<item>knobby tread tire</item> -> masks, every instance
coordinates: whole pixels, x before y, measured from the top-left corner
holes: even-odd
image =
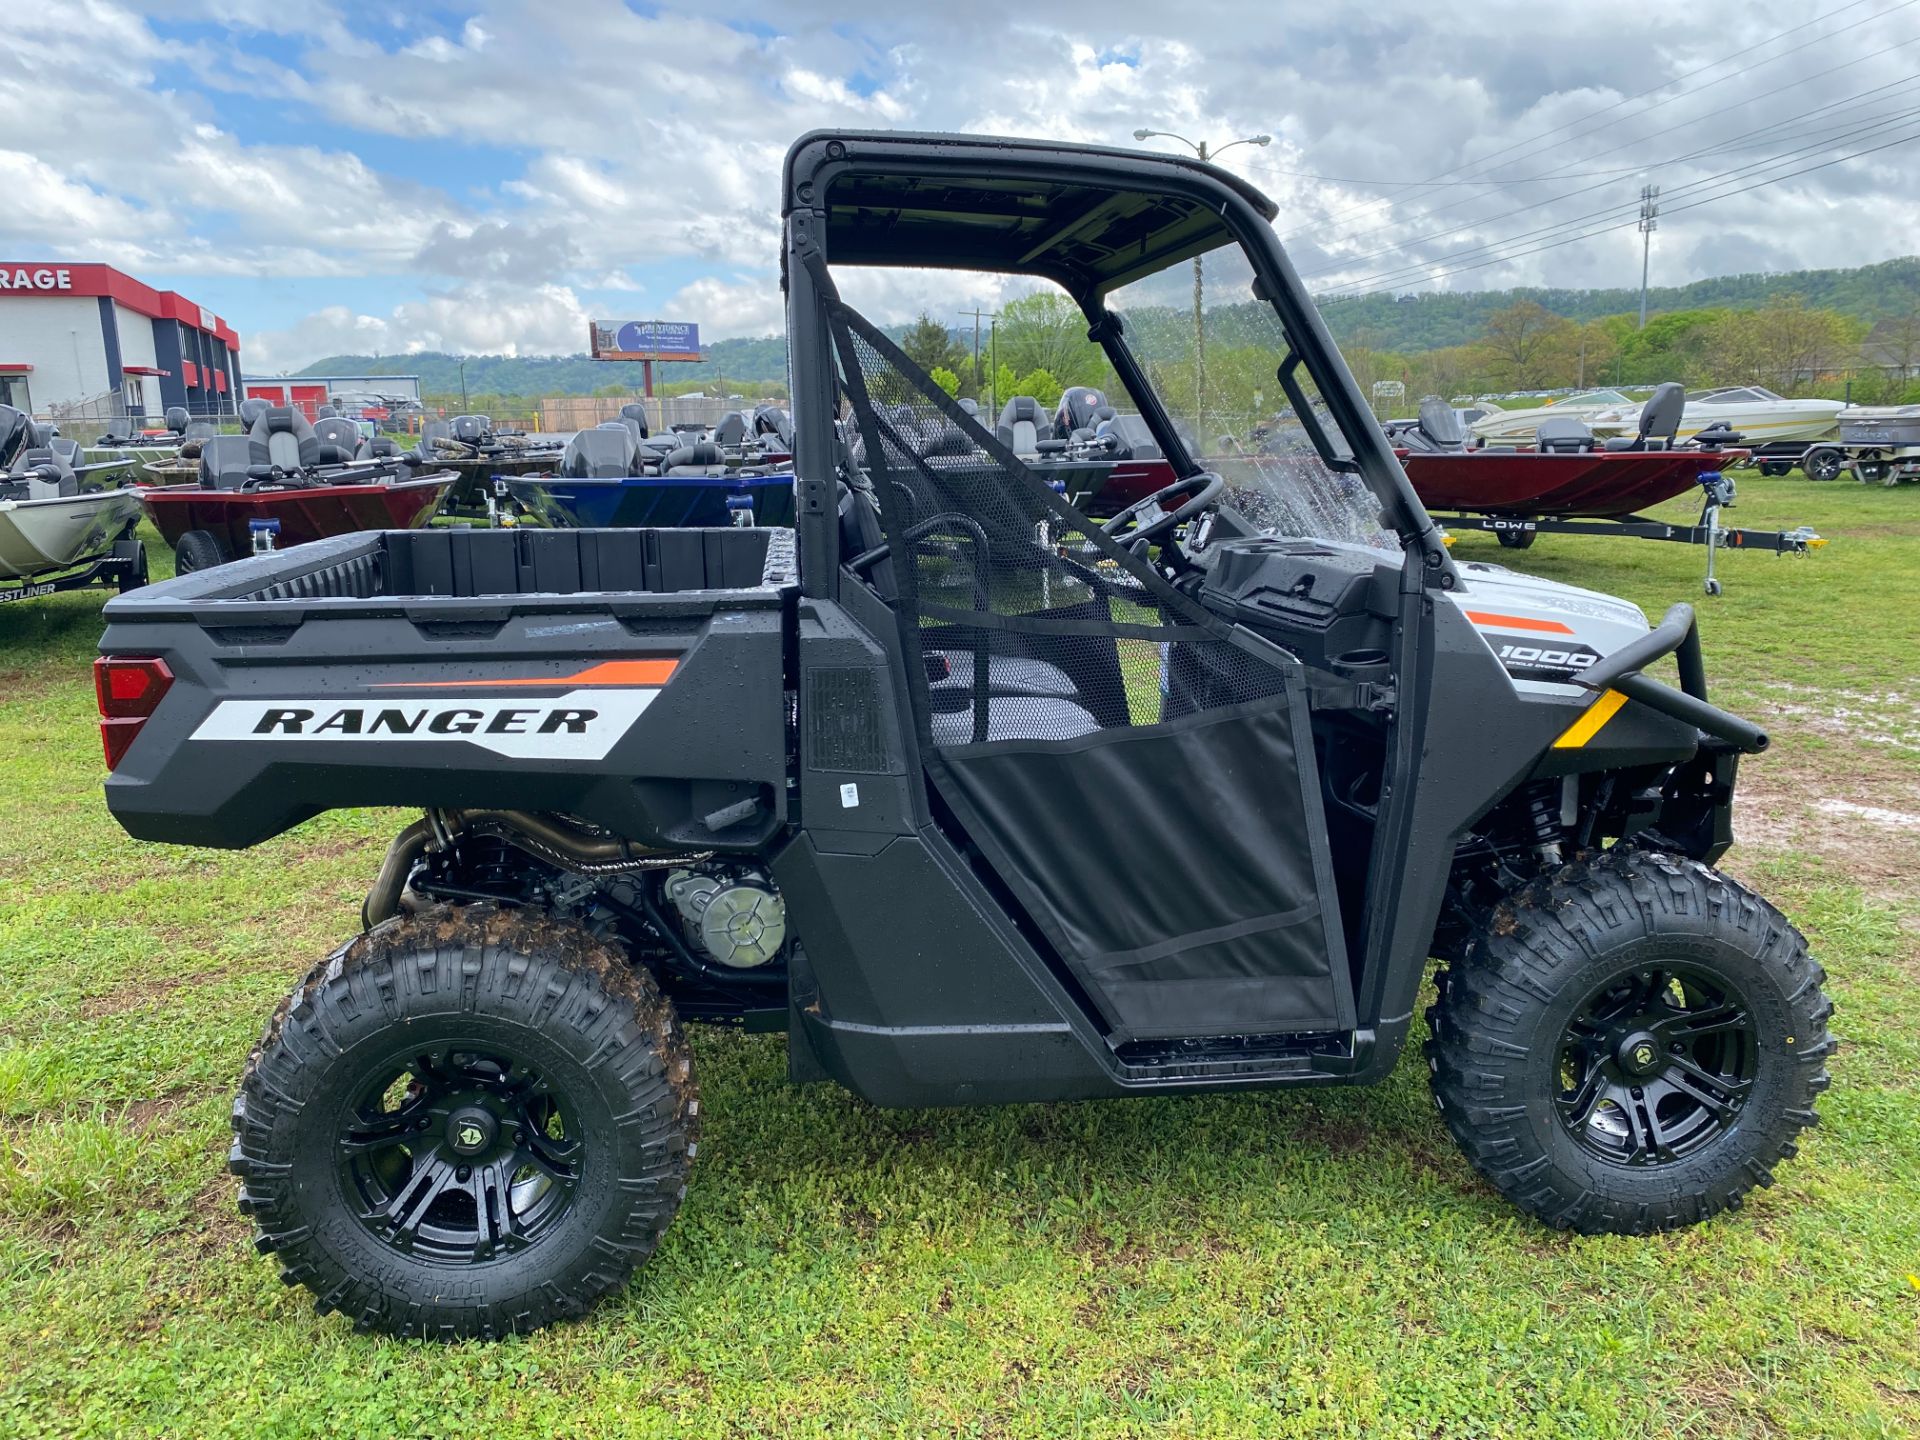
[[[1689,859],[1650,851],[1617,849],[1568,864],[1522,888],[1491,912],[1481,930],[1440,974],[1437,1001],[1427,1012],[1431,1037],[1426,1046],[1433,1092],[1446,1124],[1474,1168],[1518,1207],[1557,1228],[1592,1233],[1642,1234],[1692,1224],[1739,1205],[1754,1185],[1771,1185],[1776,1164],[1797,1154],[1797,1135],[1817,1122],[1815,1100],[1830,1084],[1825,1062],[1837,1045],[1827,1027],[1833,1008],[1821,989],[1826,976],[1797,930],[1774,906],[1724,874]],[[1737,1125],[1697,1153],[1656,1166],[1629,1167],[1589,1157],[1562,1127],[1553,1106],[1563,1019],[1608,971],[1632,964],[1636,948],[1652,962],[1664,944],[1690,946],[1695,963],[1708,954],[1742,990],[1760,1019],[1760,1076]]]
[[[625,1283],[656,1248],[683,1198],[698,1136],[698,1098],[690,1052],[676,1014],[649,974],[585,931],[524,910],[473,903],[388,920],[318,963],[278,1007],[248,1059],[233,1110],[229,1170],[241,1179],[238,1207],[256,1224],[255,1249],[278,1257],[283,1282],[308,1288],[320,1313],[342,1312],[361,1330],[440,1340],[496,1337],[583,1315],[597,1298]],[[330,1166],[333,1138],[302,1130],[301,1118],[353,1081],[340,1073],[347,1047],[398,1027],[446,1024],[448,1016],[482,1016],[536,1032],[582,1068],[612,1118],[614,1174],[596,1193],[581,1233],[546,1237],[500,1266],[461,1269],[368,1250],[337,1186],[317,1177],[311,1148],[324,1143]]]

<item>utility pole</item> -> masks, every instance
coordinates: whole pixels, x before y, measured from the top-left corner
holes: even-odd
[[[980,364],[981,319],[997,319],[998,312],[985,312],[976,308],[970,311],[964,310],[956,312],[963,317],[971,316],[973,320],[973,336],[972,359],[974,389],[977,397],[982,388],[982,378]]]
[[[462,396],[462,412],[466,413],[469,409],[467,386],[465,376],[464,357],[458,361]]]
[[[1638,228],[1643,238],[1643,269],[1639,315],[1639,329],[1645,330],[1647,316],[1647,298],[1651,235],[1656,230],[1659,211],[1658,199],[1661,192],[1659,186],[1645,185],[1642,190]]]
[[[1195,350],[1195,399],[1193,421],[1197,427],[1204,427],[1204,397],[1206,385],[1205,363],[1204,292],[1203,261],[1201,255],[1193,258],[1193,326]],[[1214,151],[1205,140],[1195,142],[1173,132],[1164,132],[1141,128],[1132,133],[1138,142],[1157,137],[1174,139],[1188,146],[1202,163],[1213,160],[1235,145],[1245,144],[1266,147],[1272,138],[1265,134],[1245,137],[1231,141]]]

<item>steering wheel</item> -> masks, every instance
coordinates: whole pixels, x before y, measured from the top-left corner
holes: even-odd
[[[1200,472],[1179,480],[1129,505],[1101,525],[1102,533],[1129,548],[1161,542],[1183,523],[1213,506],[1224,491],[1226,482],[1220,475],[1210,472]]]

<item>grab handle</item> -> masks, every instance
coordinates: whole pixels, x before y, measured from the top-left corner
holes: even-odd
[[[1705,671],[1693,607],[1683,602],[1671,606],[1660,624],[1645,636],[1608,655],[1576,677],[1580,685],[1596,691],[1615,690],[1728,743],[1744,753],[1758,754],[1771,743],[1765,730],[1707,702]],[[1681,684],[1678,690],[1643,674],[1644,667],[1670,654],[1675,654]]]

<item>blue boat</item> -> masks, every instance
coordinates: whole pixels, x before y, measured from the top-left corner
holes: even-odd
[[[755,525],[791,527],[795,522],[794,474],[789,470],[768,474],[674,475],[597,478],[550,475],[507,478],[508,492],[537,523],[570,527],[658,528],[711,527],[748,523],[746,511]]]

